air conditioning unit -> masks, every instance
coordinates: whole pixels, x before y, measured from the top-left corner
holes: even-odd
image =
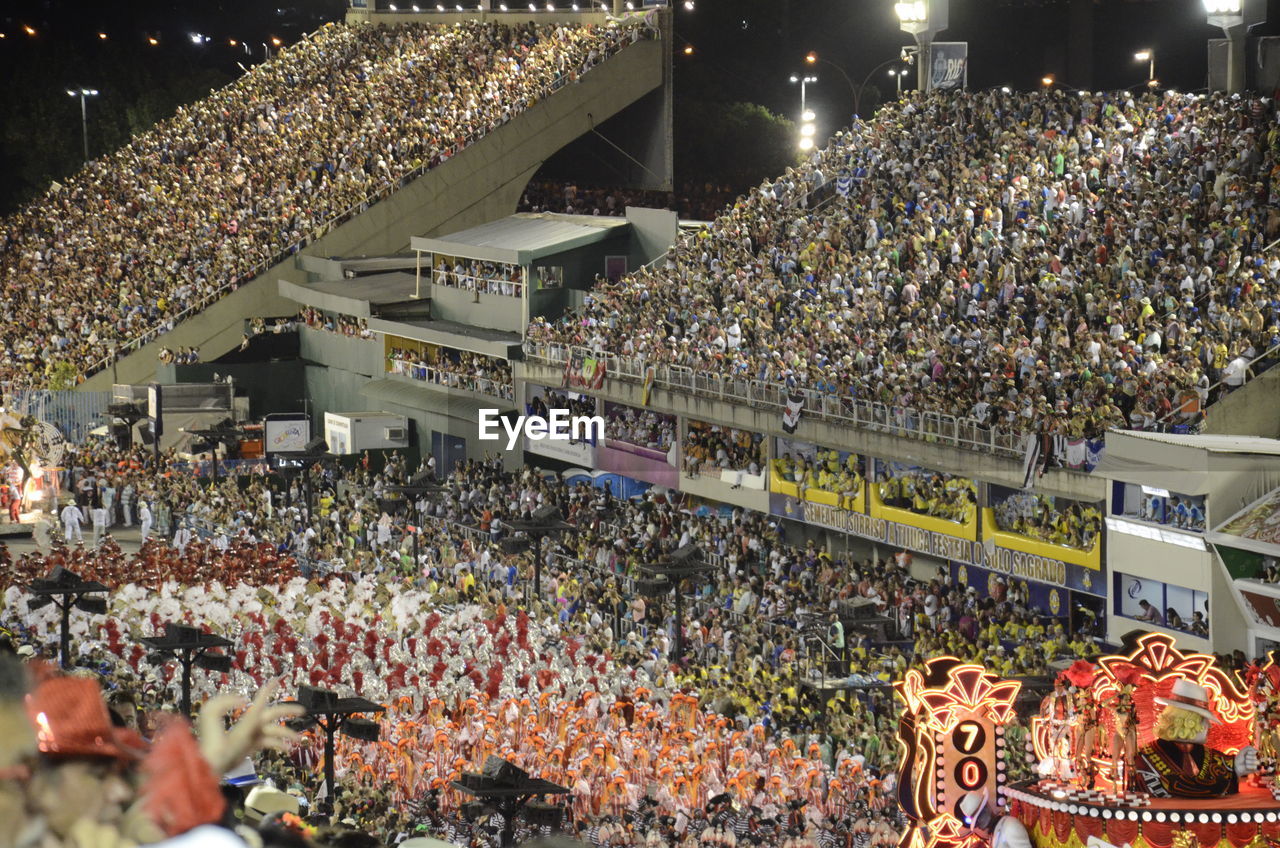
[[[407,439],[406,427],[389,427],[384,429],[384,439],[388,441],[403,441]]]

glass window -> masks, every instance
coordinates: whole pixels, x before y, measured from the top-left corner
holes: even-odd
[[[1145,624],[1164,627],[1208,639],[1208,593],[1176,585],[1116,572],[1114,597],[1115,613],[1119,616],[1136,620]]]
[[[1191,495],[1148,486],[1117,482],[1114,495],[1113,513],[1134,520],[1163,525],[1192,532],[1205,532],[1205,497],[1201,495]]]

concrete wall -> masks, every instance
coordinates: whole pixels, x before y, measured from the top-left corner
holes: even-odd
[[[518,297],[481,293],[477,294],[466,290],[437,285],[433,283],[430,287],[432,319],[453,321],[467,325],[523,334],[524,326],[522,298]]]
[[[870,456],[896,460],[1021,489],[1023,479],[1023,466],[1020,460],[884,433],[856,429],[803,415],[798,430],[790,438]],[[671,391],[655,386],[649,407],[656,410],[770,435],[787,435],[781,429],[781,417],[777,411],[729,403],[713,397],[700,397]],[[1105,479],[1066,470],[1050,470],[1035,484],[1038,491],[1086,501],[1102,500],[1107,492]],[[513,363],[513,374],[517,381],[526,380],[542,385],[560,385],[563,380],[563,369],[526,360]],[[606,400],[641,407],[641,384],[607,378],[603,389],[591,393]],[[517,384],[517,396],[521,396],[522,387]]]
[[[304,360],[341,368],[351,372],[370,377],[381,377],[385,370],[384,343],[380,336],[374,339],[363,339],[303,326],[299,331],[300,337],[301,356]]]
[[[1271,437],[1280,437],[1280,367],[1273,367],[1234,392],[1224,397],[1208,408],[1204,432],[1211,433]]]
[[[632,45],[466,149],[303,249],[308,254],[323,256],[387,255],[405,249],[413,235],[434,235],[475,226],[513,213],[527,182],[545,160],[570,141],[663,83],[663,43],[645,40]],[[196,346],[208,360],[240,344],[245,318],[296,313],[298,305],[278,296],[278,279],[304,283],[309,279],[292,256],[161,337],[118,362],[114,370],[109,368],[81,384],[84,390],[109,390],[113,382],[137,384],[148,382],[154,376],[159,349]]]

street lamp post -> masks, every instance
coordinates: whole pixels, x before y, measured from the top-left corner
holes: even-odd
[[[888,73],[896,82],[896,93],[898,98],[901,99],[902,87],[902,78],[905,73],[905,69],[901,69],[891,68]]]
[[[913,35],[919,52],[918,81],[917,86],[919,90],[926,93],[931,90],[931,46],[934,36],[948,27],[949,9],[949,0],[904,0],[895,4],[895,11],[899,19],[901,30]]]
[[[815,145],[814,137],[816,133],[815,114],[807,108],[806,85],[817,81],[818,77],[809,75],[801,76],[793,75],[789,78],[792,83],[799,83],[801,87],[801,113],[800,136],[798,146],[801,151],[811,150]]]
[[[85,163],[89,160],[88,144],[87,137],[87,117],[86,98],[99,95],[98,89],[91,89],[82,88],[78,89],[67,89],[67,94],[72,97],[78,97],[80,101],[82,118],[83,146],[83,152]]]
[[[69,620],[72,607],[92,615],[104,615],[107,611],[106,599],[99,596],[109,592],[108,587],[98,581],[86,580],[58,565],[46,578],[34,580],[26,589],[33,597],[28,603],[28,609],[33,611],[53,603],[60,611],[60,663],[63,670],[71,668],[70,638]]]
[[[324,761],[323,765],[326,800],[331,807],[336,800],[335,767],[335,736],[338,732],[361,741],[377,742],[379,735],[379,725],[364,715],[379,715],[385,712],[385,707],[359,696],[339,698],[335,692],[304,685],[299,688],[298,701],[306,710],[305,716],[290,722],[292,729],[303,730],[316,725],[325,733]]]
[[[1202,0],[1208,24],[1222,28],[1227,41],[1227,63],[1226,86],[1228,93],[1239,93],[1245,89],[1245,58],[1246,40],[1249,28],[1266,21],[1266,0]]]
[[[191,670],[195,667],[218,673],[228,673],[232,667],[232,659],[226,652],[210,652],[216,648],[226,649],[234,645],[231,641],[219,636],[205,632],[199,628],[168,622],[163,635],[140,638],[141,642],[153,650],[151,658],[158,665],[175,659],[181,666],[180,691],[182,715],[189,717],[191,713]]]
[[[818,77],[810,75],[800,76],[792,74],[790,78],[791,83],[799,83],[801,87],[801,113],[807,111],[807,84],[818,82]]]

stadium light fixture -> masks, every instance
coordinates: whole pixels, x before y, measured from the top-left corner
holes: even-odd
[[[274,46],[279,47],[282,45],[281,39],[277,37],[272,37],[271,42]]]
[[[901,23],[911,24],[928,22],[928,6],[925,0],[910,0],[906,2],[899,2],[895,4],[895,12]]]
[[[464,11],[462,5],[460,4],[455,4],[455,10],[460,12]]]
[[[630,11],[634,11],[634,3],[629,0],[626,4],[626,8]]]
[[[392,4],[388,4],[388,10],[394,12],[398,11],[396,5]]]
[[[1055,80],[1053,75],[1045,75],[1041,80],[1041,84],[1047,88],[1053,85]]]
[[[547,11],[555,11],[555,7],[553,3],[548,3],[546,7]]]
[[[199,33],[193,33],[195,32],[189,34],[189,37],[192,43],[198,45],[203,44],[205,38]]]
[[[1249,28],[1266,22],[1267,0],[1202,0],[1208,24],[1221,28],[1227,40],[1226,71],[1226,88],[1229,93],[1237,93],[1244,90],[1246,79],[1246,44]]]
[[[1145,49],[1134,53],[1134,60],[1138,62],[1148,62],[1148,84],[1155,80],[1154,68],[1155,60],[1155,52],[1151,49]]]
[[[419,6],[415,5],[412,6],[412,11],[416,13],[420,11],[420,10]]]
[[[26,34],[31,37],[35,37],[37,35],[37,31],[29,25],[24,25],[23,29]]]
[[[67,89],[68,96],[80,98],[82,118],[83,153],[85,162],[89,160],[87,136],[87,115],[86,98],[96,96],[100,93],[95,89],[79,88],[81,89]]]
[[[685,0],[684,4],[684,9],[687,11],[694,11],[695,7],[694,0]]]
[[[100,32],[99,31],[98,36],[100,40],[107,40],[108,36],[105,32]]]
[[[573,12],[578,12],[579,10],[579,6],[577,3],[573,3],[571,7]]]
[[[691,45],[686,45],[683,50],[685,55],[694,55],[694,47]]]
[[[907,0],[895,4],[895,10],[902,31],[912,35],[920,56],[920,62],[917,67],[917,88],[923,92],[930,92],[932,85],[931,60],[931,46],[935,37],[938,33],[947,29],[949,24],[949,0]]]
[[[1011,90],[1009,86],[1001,86],[1001,91],[1002,93],[1007,94],[1011,93]]]
[[[802,124],[800,131],[802,136],[806,137],[810,137],[814,136],[816,132],[816,128],[814,124],[809,122]]]
[[[815,143],[813,139],[809,137],[802,137],[799,142],[799,149],[802,151],[808,151],[813,149]]]
[[[499,5],[500,11],[505,12],[509,11],[508,6],[504,3]]]
[[[153,36],[149,36],[147,39],[148,43],[152,46],[159,46],[159,40]]]
[[[445,7],[441,4],[437,4],[437,8],[436,6],[438,12],[443,12],[445,11]]]
[[[534,12],[538,11],[535,3],[530,3],[529,6],[529,11]]]
[[[811,110],[806,110],[802,115],[802,120],[808,122],[814,121],[816,117],[815,113]]]

